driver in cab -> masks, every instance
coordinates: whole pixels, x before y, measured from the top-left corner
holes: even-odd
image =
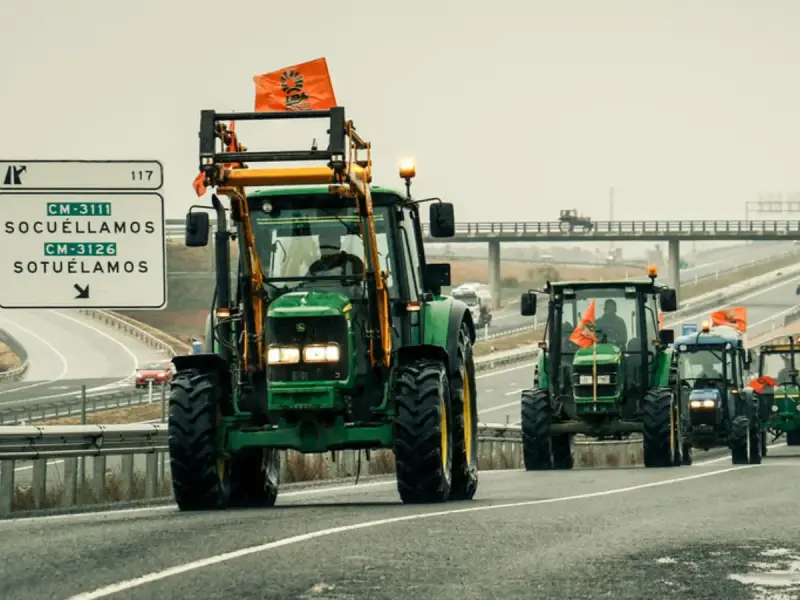
[[[341,236],[336,230],[322,230],[319,235],[319,243],[320,257],[309,266],[308,276],[329,276],[362,275],[364,268],[363,262],[359,257],[342,250]]]
[[[623,319],[617,315],[617,303],[612,299],[607,299],[604,304],[603,313],[595,322],[595,326],[600,342],[604,339],[608,342],[624,348],[627,343],[627,328]]]

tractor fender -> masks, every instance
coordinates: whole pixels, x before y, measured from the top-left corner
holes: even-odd
[[[465,303],[451,298],[447,298],[427,304],[425,312],[423,331],[424,338],[422,344],[401,347],[398,351],[398,359],[401,364],[405,364],[411,360],[422,358],[428,358],[441,361],[448,365],[449,374],[454,374],[458,368],[458,338],[462,324],[466,322],[471,342],[475,343],[476,335],[475,326],[470,312]]]

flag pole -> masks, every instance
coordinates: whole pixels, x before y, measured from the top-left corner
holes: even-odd
[[[594,411],[597,412],[597,361],[596,363],[597,355],[596,350],[597,342],[596,331],[593,343],[593,395]]]

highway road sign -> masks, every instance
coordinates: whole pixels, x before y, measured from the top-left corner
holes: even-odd
[[[23,191],[48,191],[61,190],[78,191],[115,190],[157,191],[163,186],[163,167],[159,161],[149,160],[100,161],[96,160],[0,160],[0,193],[17,193]]]
[[[0,296],[0,308],[32,308],[163,309],[167,302],[166,257],[163,196],[154,192],[98,192],[92,193],[37,192],[0,195]]]

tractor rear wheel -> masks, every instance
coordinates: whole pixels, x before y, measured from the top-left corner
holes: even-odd
[[[535,389],[523,390],[521,397],[521,431],[524,466],[527,471],[536,470],[547,470],[553,468],[553,458],[551,452],[551,446],[550,427],[552,419],[549,392],[545,389]]]
[[[796,446],[800,445],[800,430],[795,430],[786,432],[786,442],[787,446]]]
[[[453,416],[450,403],[451,395],[446,366],[437,360],[419,359],[398,368],[395,384],[394,397],[397,414],[394,425],[396,472],[398,491],[403,503],[420,503],[445,502],[449,497],[452,479],[453,435]]]
[[[675,461],[676,451],[680,443],[680,431],[675,413],[675,395],[669,388],[657,388],[647,391],[644,398],[644,413],[642,422],[643,430],[643,451],[645,468],[655,468],[679,466],[681,461]]]
[[[216,373],[202,373],[194,368],[176,372],[172,380],[169,401],[168,442],[172,483],[175,500],[180,510],[204,510],[226,508],[229,495],[229,474],[226,461],[218,460],[216,445],[216,427],[220,418],[221,388],[219,377]]]
[[[750,446],[751,438],[749,428],[749,419],[745,416],[741,415],[734,418],[732,423],[729,444],[731,451],[732,464],[737,465],[749,464],[750,460]]]
[[[468,500],[473,498],[478,488],[478,426],[477,389],[472,345],[467,324],[463,323],[460,330],[457,349],[458,355],[458,368],[456,374],[451,380],[451,403],[453,414],[453,460],[451,489],[449,498],[453,500]]]

